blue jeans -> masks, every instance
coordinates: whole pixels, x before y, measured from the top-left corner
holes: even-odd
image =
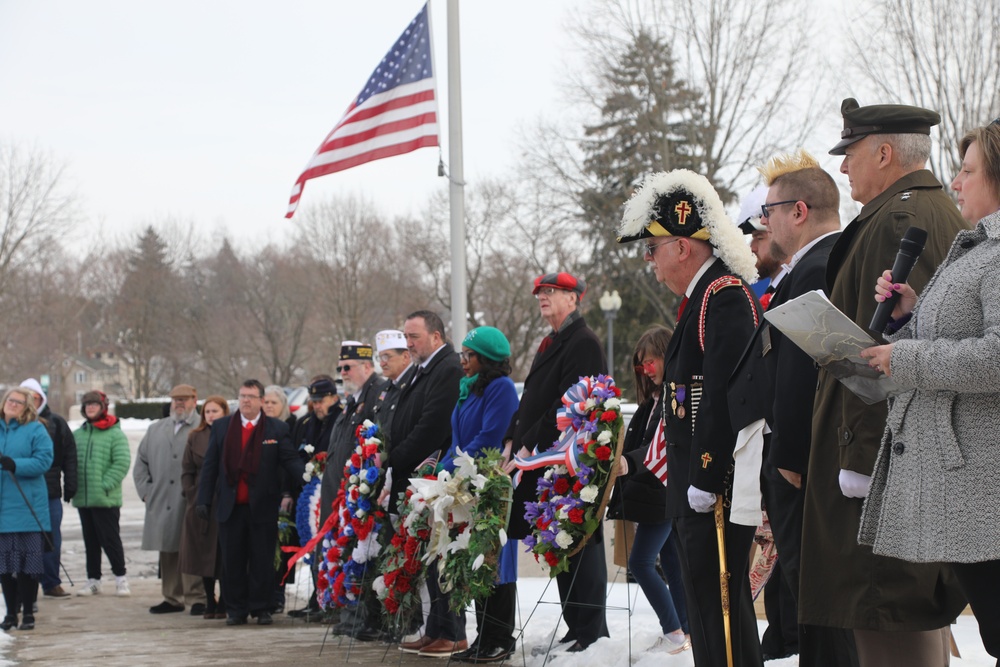
[[[671,539],[672,521],[667,521],[660,523],[637,523],[634,541],[629,559],[629,569],[658,617],[664,635],[681,628],[688,633],[683,587],[677,552]],[[661,566],[670,583],[669,589],[657,572],[655,566],[657,554],[660,556]]]
[[[40,581],[43,591],[47,591],[61,584],[61,580],[59,576],[59,570],[61,547],[61,523],[63,515],[63,510],[61,498],[49,498],[49,511],[51,526],[51,533],[54,549],[43,553],[43,573],[40,577]]]

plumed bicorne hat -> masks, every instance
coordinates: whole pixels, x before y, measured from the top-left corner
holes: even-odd
[[[622,221],[617,231],[617,241],[621,243],[656,237],[680,236],[709,242],[728,268],[746,282],[757,281],[756,261],[741,232],[726,213],[723,203],[707,178],[689,170],[680,169],[668,172],[660,172],[648,175],[625,205]]]

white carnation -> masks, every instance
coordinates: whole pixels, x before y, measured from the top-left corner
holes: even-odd
[[[596,403],[595,399],[591,397],[586,400],[584,404],[585,411],[592,411],[596,407]]]
[[[309,454],[312,454],[315,450],[314,446],[310,444],[306,444],[303,449]]]
[[[312,473],[315,468],[315,467],[314,463],[310,462],[309,462],[305,464],[305,471]]]
[[[567,532],[563,530],[560,530],[555,537],[555,541],[558,546],[563,549],[566,549],[572,545],[573,541],[573,537]]]
[[[359,487],[359,492],[364,495],[370,494],[371,490],[371,489],[369,485],[365,483],[362,483]]]
[[[371,420],[367,419],[363,421],[362,426],[366,429],[368,429],[375,425],[374,424]]]
[[[609,444],[611,440],[611,432],[608,430],[602,430],[597,437],[598,444],[605,445]]]
[[[379,576],[373,581],[372,585],[373,589],[376,593],[378,595],[379,599],[383,599],[387,590],[387,588],[384,582],[384,576]]]
[[[561,475],[566,475],[568,474],[568,470],[566,466],[564,465],[557,465],[554,469],[556,474]]]
[[[619,409],[621,404],[621,400],[617,397],[613,397],[608,399],[604,403],[604,408],[607,410],[615,410]]]
[[[586,485],[580,492],[580,497],[584,502],[591,503],[597,498],[599,491],[598,487],[594,485]]]
[[[561,506],[557,513],[557,519],[562,520],[568,519],[568,510],[566,506]]]
[[[356,475],[352,474],[349,478],[349,484],[353,485],[357,485],[359,482],[359,477]]]
[[[302,476],[304,481],[308,482],[312,480],[312,475],[308,472],[304,472]]]
[[[553,470],[549,467],[544,474],[544,478],[547,480],[551,480],[551,479],[553,475]]]

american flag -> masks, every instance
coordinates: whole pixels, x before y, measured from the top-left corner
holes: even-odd
[[[644,459],[644,464],[666,487],[668,474],[663,420],[661,418],[658,423],[653,437]]]
[[[347,169],[370,161],[407,153],[422,147],[438,145],[437,109],[427,5],[423,8],[389,50],[338,124],[328,135],[309,161],[293,188],[285,218],[294,216],[306,180]]]

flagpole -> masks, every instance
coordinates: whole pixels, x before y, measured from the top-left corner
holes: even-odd
[[[448,0],[447,11],[448,79],[449,98],[448,102],[449,148],[449,183],[451,250],[451,299],[452,337],[457,346],[465,337],[467,318],[464,204],[464,175],[462,133],[461,78],[458,0]]]

